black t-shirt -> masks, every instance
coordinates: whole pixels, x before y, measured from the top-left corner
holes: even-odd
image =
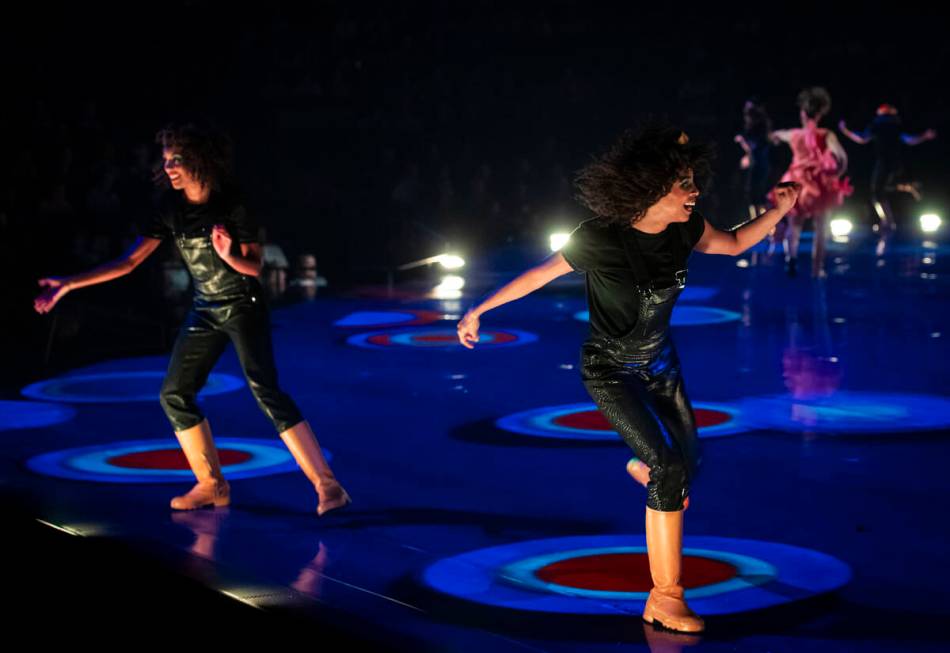
[[[659,234],[648,234],[632,228],[617,228],[598,218],[590,219],[578,225],[561,253],[575,271],[586,273],[586,284],[592,334],[619,337],[631,331],[636,326],[639,299],[635,287],[648,282],[657,287],[668,287],[676,284],[676,272],[685,269],[689,253],[705,232],[705,220],[695,209],[687,223],[672,224]],[[638,279],[627,256],[627,248],[631,256],[642,255],[649,280]],[[673,239],[681,239],[681,229],[685,232],[685,244],[679,245]],[[629,242],[626,250],[622,238]]]
[[[249,216],[242,201],[236,193],[225,193],[214,190],[205,204],[191,204],[186,201],[182,191],[169,191],[163,195],[152,213],[140,227],[140,236],[161,239],[171,236],[195,237],[210,234],[212,227],[216,224],[223,224],[235,242],[242,243],[259,242],[258,226]]]
[[[878,116],[870,123],[865,131],[865,136],[872,139],[874,145],[876,157],[880,162],[894,164],[899,162],[901,153],[902,137],[900,117],[886,114]]]

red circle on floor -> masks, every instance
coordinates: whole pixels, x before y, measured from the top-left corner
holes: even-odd
[[[587,590],[619,592],[649,592],[653,585],[646,553],[617,553],[613,554],[600,554],[570,558],[546,565],[535,572],[537,578],[547,583]],[[727,581],[737,576],[737,570],[733,565],[712,559],[688,555],[683,557],[683,564],[681,585],[687,589],[706,586]]]
[[[598,410],[589,410],[559,416],[553,420],[553,424],[564,427],[582,430],[608,431],[613,430],[607,421]],[[716,426],[730,421],[732,418],[727,412],[699,408],[693,410],[697,423],[697,428]]]
[[[414,336],[411,340],[419,342],[453,342],[458,341],[458,335],[436,334],[432,334],[430,335],[426,335]]]
[[[181,449],[164,449],[158,450],[138,452],[117,456],[107,459],[107,463],[121,468],[140,469],[185,470],[190,469],[187,459]],[[222,467],[244,463],[251,459],[252,455],[248,452],[224,449],[218,451],[220,463]]]

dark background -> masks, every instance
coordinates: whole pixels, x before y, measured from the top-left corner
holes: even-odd
[[[936,127],[942,138],[906,153],[914,177],[923,183],[924,204],[903,207],[902,220],[908,224],[925,208],[940,211],[947,205],[947,42],[944,22],[907,5],[888,5],[892,13],[799,4],[739,9],[659,2],[652,6],[557,2],[379,3],[334,1],[238,7],[231,3],[172,0],[109,6],[39,4],[4,16],[0,44],[4,89],[0,112],[4,154],[0,159],[0,258],[3,268],[5,390],[63,367],[106,355],[165,350],[174,314],[161,298],[161,259],[170,255],[168,246],[142,271],[112,284],[72,294],[57,309],[56,337],[49,338],[53,318],[30,313],[37,277],[78,272],[121,252],[135,234],[134,223],[150,207],[154,132],[167,121],[193,117],[212,119],[231,133],[237,145],[238,173],[254,212],[290,257],[313,251],[332,289],[381,280],[381,268],[453,247],[472,261],[503,244],[538,244],[556,227],[569,229],[586,214],[572,199],[572,173],[625,127],[650,113],[677,121],[695,138],[714,140],[719,150],[717,174],[705,191],[704,209],[714,223],[727,228],[745,217],[737,167],[741,152],[731,139],[741,128],[741,106],[750,94],[765,101],[776,127],[799,126],[795,97],[803,86],[823,85],[834,102],[824,127],[846,118],[852,129],[864,128],[881,102],[896,104],[910,133]],[[844,209],[857,220],[870,221],[866,190],[872,151],[846,142],[856,191]],[[779,176],[790,156],[785,146],[774,151],[774,174]]]

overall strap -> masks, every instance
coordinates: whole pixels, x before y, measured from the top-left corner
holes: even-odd
[[[626,238],[620,225],[614,224],[615,232],[623,247],[629,265],[633,272],[639,286],[647,288],[651,286],[651,282],[638,241],[635,235],[631,238]],[[674,264],[678,265],[681,260],[683,268],[691,252],[687,223],[675,223],[674,228],[676,233],[671,236],[672,256]],[[679,273],[683,270],[674,270],[675,279],[679,280]]]

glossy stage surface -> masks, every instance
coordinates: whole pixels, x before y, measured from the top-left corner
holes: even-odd
[[[231,508],[174,514],[167,500],[188,487],[190,475],[156,399],[166,359],[154,357],[109,361],[28,386],[21,397],[0,402],[3,480],[36,500],[37,518],[78,535],[114,538],[200,561],[198,579],[228,596],[264,609],[290,605],[302,615],[330,615],[341,626],[407,650],[510,651],[946,651],[950,613],[950,565],[946,564],[950,413],[948,361],[950,274],[948,247],[919,240],[892,243],[885,257],[876,257],[871,240],[832,245],[828,279],[786,278],[779,261],[758,251],[738,259],[693,255],[688,288],[676,310],[674,334],[705,445],[704,465],[686,514],[684,582],[692,606],[708,620],[703,637],[676,636],[646,628],[638,617],[650,585],[643,538],[644,492],[624,472],[630,454],[591,405],[578,377],[578,349],[587,332],[582,277],[574,275],[483,318],[483,342],[472,352],[454,342],[455,323],[471,297],[443,301],[403,291],[399,299],[327,298],[274,311],[275,351],[282,381],[312,424],[355,504],[318,520],[315,495],[253,402],[232,351],[223,356],[201,401],[217,437],[234,499]],[[502,280],[470,271],[468,294]]]

